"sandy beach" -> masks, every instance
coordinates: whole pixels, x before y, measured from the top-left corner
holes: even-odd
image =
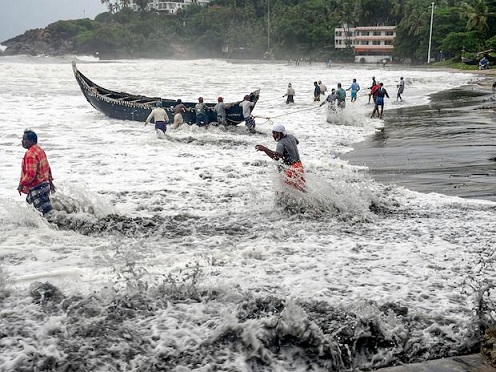
[[[496,148],[493,139],[496,135],[496,96],[492,91],[494,69],[485,71],[470,71],[489,76],[488,78],[454,89],[432,95],[430,104],[415,107],[403,108],[401,102],[397,102],[393,94],[385,103],[384,128],[372,137],[356,145],[354,151],[341,157],[353,164],[366,165],[372,178],[383,183],[391,183],[424,193],[434,192],[448,195],[496,201],[496,174],[495,170]],[[408,89],[403,96],[408,101]]]

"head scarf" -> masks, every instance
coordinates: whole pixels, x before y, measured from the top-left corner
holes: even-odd
[[[285,134],[285,129],[284,125],[280,124],[274,124],[272,130],[274,132],[278,132],[284,134]]]

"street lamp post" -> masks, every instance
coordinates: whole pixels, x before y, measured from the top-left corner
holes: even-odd
[[[433,1],[431,4],[431,13],[430,28],[429,39],[428,52],[428,56],[427,63],[430,63],[431,57],[431,49],[432,37],[433,25],[433,21],[434,7],[435,3]]]

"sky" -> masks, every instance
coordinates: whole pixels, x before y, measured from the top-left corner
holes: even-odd
[[[4,41],[21,34],[30,29],[46,27],[49,24],[59,20],[89,18],[93,19],[98,14],[106,11],[105,6],[101,4],[101,0],[0,0],[0,42]]]

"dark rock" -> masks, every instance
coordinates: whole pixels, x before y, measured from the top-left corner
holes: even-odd
[[[493,325],[488,328],[485,333],[481,345],[481,354],[485,359],[491,366],[496,367],[496,326]]]

